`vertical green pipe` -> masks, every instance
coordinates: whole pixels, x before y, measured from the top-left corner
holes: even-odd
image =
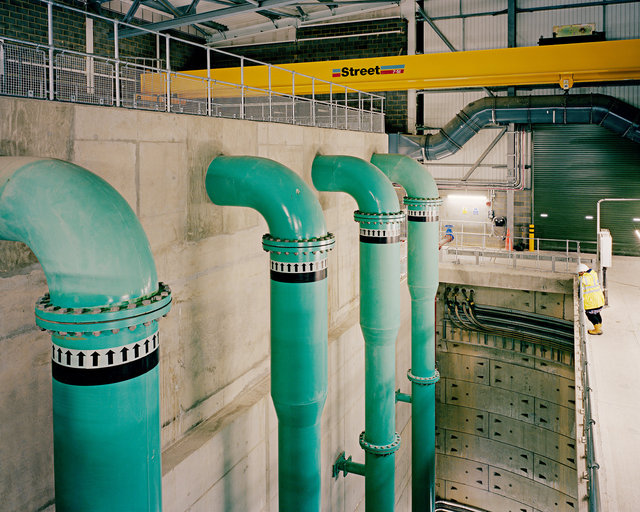
[[[392,183],[375,167],[362,159],[346,156],[316,156],[312,168],[313,183],[319,191],[345,191],[356,199],[359,209],[355,214],[355,219],[360,225],[360,322],[365,342],[365,430],[360,436],[360,445],[365,451],[365,507],[368,512],[393,511],[395,503],[395,453],[401,441],[395,430],[395,343],[400,324],[400,226],[403,218]]]
[[[327,393],[328,310],[327,297],[327,256],[334,243],[333,236],[327,233],[320,204],[308,185],[291,170],[274,161],[256,157],[231,157],[221,156],[211,161],[206,178],[207,192],[212,202],[223,205],[244,206],[256,209],[267,221],[270,233],[263,236],[263,249],[270,253],[271,301],[271,393],[278,418],[278,461],[279,511],[284,511],[316,512],[320,510],[320,420]]]
[[[412,341],[411,362],[412,366],[407,375],[412,384],[411,402],[412,412],[412,511],[435,511],[435,384],[439,377],[435,364],[435,297],[439,281],[438,272],[438,260],[439,216],[438,207],[441,202],[435,182],[428,172],[416,161],[404,155],[374,154],[371,161],[393,181],[403,185],[408,195],[404,201],[408,208],[408,282],[411,298],[411,335]]]
[[[158,286],[154,261],[145,235],[135,215],[124,199],[104,180],[84,169],[64,161],[0,157],[0,239],[25,242],[33,251],[42,265],[49,287],[49,293],[36,303],[36,324],[52,333],[52,350],[55,496],[57,512],[111,512],[116,510],[161,511],[160,420],[159,411],[158,364],[159,345],[157,318],[166,314],[170,306],[170,292],[164,285]]]

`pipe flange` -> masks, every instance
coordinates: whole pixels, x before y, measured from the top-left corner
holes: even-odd
[[[362,224],[379,225],[401,223],[405,220],[405,215],[404,211],[384,213],[375,213],[359,211],[354,211],[354,220]]]
[[[439,206],[443,201],[439,198],[421,198],[405,197],[403,203],[408,206],[407,216],[407,220],[411,222],[438,222],[440,218],[439,215]]]
[[[390,455],[399,449],[401,441],[400,435],[396,432],[394,434],[394,438],[392,442],[386,445],[375,445],[366,441],[365,438],[365,432],[363,431],[359,437],[359,443],[362,449],[369,453],[382,456]]]
[[[327,233],[326,236],[307,239],[292,240],[277,238],[267,233],[262,238],[263,250],[271,253],[297,256],[302,255],[327,253],[332,250],[335,244],[335,236],[331,233]]]
[[[137,325],[147,324],[168,313],[170,309],[172,300],[169,286],[163,283],[159,283],[158,290],[152,294],[131,300],[109,305],[86,308],[63,308],[52,304],[49,292],[36,302],[35,308],[36,324],[43,330],[54,332],[64,335],[71,333],[92,333],[96,336],[105,331],[117,332],[121,329],[128,328],[134,331]]]
[[[434,370],[434,374],[429,377],[422,377],[416,376],[412,374],[410,369],[407,373],[407,378],[412,382],[421,385],[432,385],[436,383],[440,380],[440,375],[438,369]]]
[[[444,200],[440,197],[432,198],[412,197],[406,196],[403,199],[403,203],[408,206],[438,206],[442,204]]]

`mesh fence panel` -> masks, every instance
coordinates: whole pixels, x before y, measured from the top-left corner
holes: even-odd
[[[171,94],[170,112],[275,122],[342,129],[383,132],[384,114],[370,110],[382,110],[382,104],[373,106],[373,99],[354,93],[337,92],[313,96],[296,96],[245,87],[244,92],[240,85],[215,82],[198,76],[170,73],[171,81],[168,88],[166,71],[146,65],[144,59],[130,63],[121,63],[119,81],[121,105],[129,108],[160,111],[167,111],[167,93]],[[64,101],[111,106],[115,104],[116,65],[107,59],[96,56],[71,54],[63,51],[57,54],[54,61],[54,84],[55,98]],[[0,94],[47,99],[48,87],[48,51],[36,48],[5,43],[0,39]],[[159,64],[154,61],[147,64]]]
[[[5,44],[0,41],[0,94],[25,97],[40,98],[46,98],[47,92],[47,78],[46,55],[45,51],[30,47]]]
[[[100,60],[94,57],[79,56],[61,53],[55,56],[55,72],[56,82],[55,95],[58,100],[103,105],[113,105],[114,99],[114,67],[111,63]]]
[[[162,111],[166,111],[166,74],[152,71],[146,68],[132,65],[126,65],[121,67],[120,72],[120,79],[121,101],[122,105],[129,108]]]

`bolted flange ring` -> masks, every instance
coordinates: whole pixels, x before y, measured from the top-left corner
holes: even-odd
[[[410,369],[407,373],[407,378],[412,382],[421,385],[430,385],[434,384],[440,380],[440,375],[437,369],[435,370],[433,375],[429,377],[422,377],[416,376],[412,374]]]
[[[398,450],[401,442],[400,436],[398,433],[394,433],[394,438],[392,442],[386,445],[375,445],[366,441],[365,438],[365,432],[363,431],[359,437],[359,443],[363,450],[369,453],[384,456],[389,455],[393,453]]]

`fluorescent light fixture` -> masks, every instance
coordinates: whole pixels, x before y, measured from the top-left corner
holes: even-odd
[[[546,213],[542,213],[541,212],[540,217],[544,218],[548,217],[548,214]]]
[[[594,217],[590,215],[586,215],[588,216],[585,216],[585,219],[589,220],[593,220]]]
[[[467,199],[482,200],[486,201],[487,200],[486,196],[474,195],[466,195],[452,194],[447,196],[447,198],[456,199]]]
[[[640,222],[640,218],[636,218],[638,217],[631,219],[635,222]]]
[[[640,230],[637,229],[634,231],[636,235],[640,240]]]

